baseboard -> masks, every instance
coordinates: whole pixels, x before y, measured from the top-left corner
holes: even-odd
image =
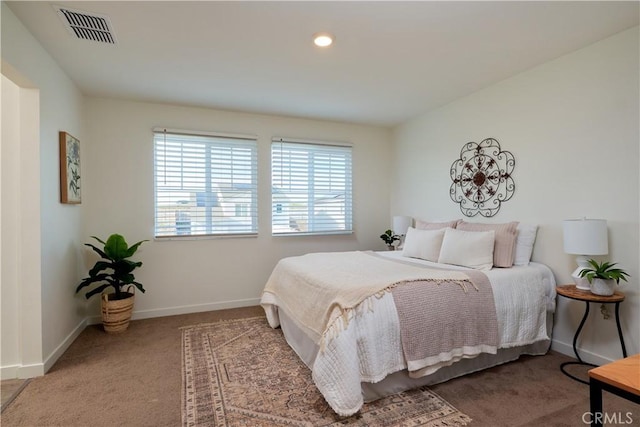
[[[171,307],[167,308],[146,310],[134,311],[132,315],[132,320],[136,320],[168,316],[194,313],[244,307],[259,305],[261,299],[257,298],[250,299],[236,300],[222,302]],[[87,324],[100,324],[102,321],[101,316],[92,316],[87,318]]]
[[[44,373],[46,373],[64,353],[68,348],[75,340],[81,333],[87,325],[87,320],[83,319],[65,339],[56,348],[44,361]]]
[[[39,376],[43,376],[46,372],[44,365],[44,363],[39,363],[35,364],[29,365],[24,365],[20,366],[17,376],[17,378],[24,379],[30,378],[34,378]]]
[[[2,366],[0,369],[0,377],[3,379],[28,378],[32,378],[44,375],[55,363],[59,359],[85,328],[87,324],[86,319],[83,319],[74,329],[56,348],[43,362],[29,365],[20,365]]]
[[[18,378],[18,374],[20,366],[21,365],[10,365],[6,366],[1,366],[0,369],[0,380],[2,380],[13,379]]]
[[[18,378],[23,379],[32,378],[44,375],[45,373],[44,364],[40,363],[29,365],[16,365],[4,366],[0,367],[0,379],[4,380],[7,379],[14,379]]]
[[[602,365],[615,361],[612,359],[606,358],[599,355],[580,348],[578,350],[580,357],[583,361],[597,365]],[[568,343],[563,342],[553,339],[551,349],[558,352],[574,358],[575,358],[575,354],[573,350],[573,345]]]

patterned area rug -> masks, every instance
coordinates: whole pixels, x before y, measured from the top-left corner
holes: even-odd
[[[347,418],[337,416],[328,405],[313,383],[310,371],[287,344],[280,329],[271,329],[264,318],[251,318],[187,327],[183,329],[183,365],[182,416],[183,426],[252,426],[420,426],[465,426],[471,419],[457,410],[426,387],[388,397],[365,405],[358,414]]]

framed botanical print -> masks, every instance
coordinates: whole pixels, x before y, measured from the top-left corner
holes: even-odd
[[[60,157],[60,187],[61,203],[70,204],[77,204],[81,203],[81,188],[80,181],[81,177],[80,166],[80,141],[66,132],[60,130],[59,135]]]

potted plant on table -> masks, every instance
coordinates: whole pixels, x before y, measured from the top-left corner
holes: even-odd
[[[142,284],[135,281],[133,271],[142,265],[141,261],[135,262],[129,259],[137,250],[140,245],[147,240],[140,241],[129,247],[123,236],[119,234],[111,234],[106,242],[95,236],[90,236],[104,245],[101,249],[89,243],[84,243],[101,257],[89,272],[89,276],[83,279],[76,289],[77,294],[81,289],[94,285],[98,285],[84,294],[87,299],[94,295],[102,293],[102,317],[104,330],[109,333],[122,332],[128,328],[133,308],[135,297],[135,288],[144,293],[145,289]],[[103,293],[108,287],[113,287],[115,292],[111,293]]]
[[[379,236],[384,241],[387,246],[388,250],[395,250],[394,242],[400,240],[400,236],[395,234],[394,234],[392,230],[389,229]]]
[[[609,296],[614,294],[616,284],[619,284],[620,280],[627,281],[628,273],[621,269],[613,267],[617,264],[615,263],[604,262],[600,263],[590,258],[588,261],[590,267],[582,269],[579,274],[579,277],[586,278],[590,284],[590,289],[593,294],[604,296]]]

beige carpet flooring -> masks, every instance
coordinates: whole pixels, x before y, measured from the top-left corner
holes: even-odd
[[[22,390],[25,387],[29,380],[23,379],[9,379],[0,381],[1,411],[3,411],[13,400]]]
[[[181,327],[220,320],[264,315],[260,307],[245,308],[133,321],[128,331],[120,335],[107,335],[97,326],[88,326],[45,376],[33,379],[3,412],[0,419],[2,427],[79,426],[181,426]],[[553,352],[545,356],[522,358],[518,361],[434,386],[432,390],[458,409],[472,418],[471,426],[583,426],[583,415],[589,408],[588,387],[567,377],[560,372],[559,365],[570,358]],[[640,406],[605,392],[604,407],[608,413],[630,414],[634,425],[640,425]]]

